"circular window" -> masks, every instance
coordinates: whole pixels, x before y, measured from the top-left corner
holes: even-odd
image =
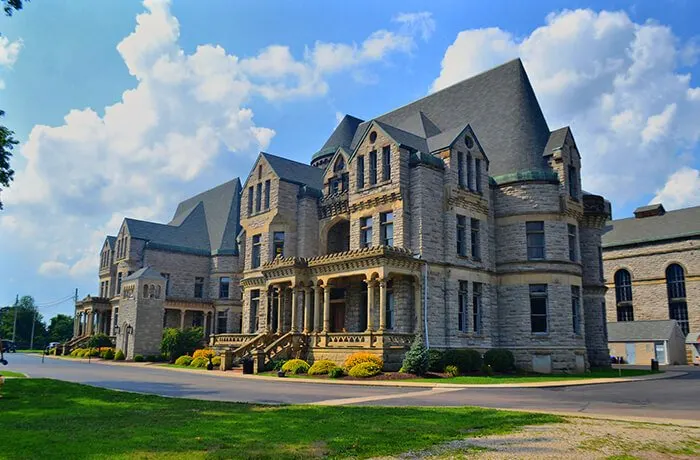
[[[376,141],[377,135],[376,131],[372,131],[369,136],[369,139],[371,143],[374,143]]]
[[[472,138],[468,135],[466,136],[465,137],[465,141],[467,148],[471,148],[470,149],[474,146],[474,142]]]

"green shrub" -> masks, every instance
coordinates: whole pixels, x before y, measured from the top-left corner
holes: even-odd
[[[283,366],[287,361],[287,359],[279,358],[275,358],[270,361],[266,364],[265,369],[269,371],[277,371],[281,370]]]
[[[423,339],[420,335],[416,335],[416,336],[411,347],[404,358],[401,371],[421,376],[428,372],[429,364],[429,353],[427,348],[425,347]]]
[[[84,354],[83,356],[86,357],[99,357],[100,353],[100,351],[96,348],[89,348]]]
[[[191,363],[193,359],[192,357],[187,355],[183,355],[176,359],[175,363],[174,364],[182,366],[189,366]]]
[[[361,363],[368,362],[374,363],[376,365],[381,369],[383,366],[383,359],[369,352],[357,352],[350,355],[345,361],[344,366],[346,370],[350,370],[357,365]]]
[[[177,357],[187,354],[191,354],[200,346],[203,339],[203,331],[201,327],[191,328],[183,330],[172,328],[166,328],[163,333],[163,337],[161,343],[161,352],[167,356],[170,362],[174,362]]]
[[[300,374],[307,373],[310,367],[306,361],[299,359],[293,359],[288,361],[281,367],[281,371],[287,373],[296,374]]]
[[[84,349],[79,348],[75,348],[70,352],[70,356],[74,357],[78,357],[82,354],[83,350]]]
[[[455,377],[459,375],[459,370],[456,366],[452,365],[447,365],[443,371],[451,377]]]
[[[515,370],[515,359],[513,354],[510,350],[504,349],[490,349],[483,355],[484,363],[491,366],[494,371],[499,372],[509,372]]]
[[[463,374],[479,371],[482,365],[482,359],[481,355],[478,351],[471,349],[449,349],[444,352],[444,361],[445,365],[453,365],[457,367],[462,375]]]
[[[491,365],[485,364],[483,364],[482,367],[481,371],[484,375],[488,376],[492,376],[494,375],[494,371]]]
[[[351,377],[360,378],[366,378],[375,376],[381,373],[381,368],[376,363],[372,362],[364,362],[356,365],[350,369],[349,374]]]
[[[189,365],[190,367],[201,368],[206,368],[206,367],[208,363],[208,359],[203,357],[198,357],[200,358],[193,358]]]
[[[340,378],[344,376],[344,369],[341,367],[337,366],[329,370],[328,374],[330,378]]]
[[[429,371],[434,372],[442,372],[445,366],[444,359],[444,352],[440,350],[430,348],[429,351]]]
[[[102,352],[101,357],[106,360],[113,360],[115,356],[114,350],[110,348]]]
[[[86,345],[89,348],[112,347],[113,345],[112,340],[106,334],[100,333],[92,336],[87,340]]]
[[[213,364],[215,368],[219,368],[221,365],[222,357],[220,356],[216,356],[212,358],[212,364]]]
[[[330,370],[336,368],[337,366],[333,361],[327,360],[321,360],[314,362],[312,366],[308,370],[308,375],[319,375],[328,374]]]
[[[143,355],[137,354],[139,355],[135,355],[133,361],[136,362],[143,362],[145,361],[145,357]]]
[[[125,360],[125,355],[123,351],[119,349],[119,350],[116,351],[114,359],[116,361],[121,361]]]
[[[155,355],[146,355],[144,359],[148,362],[162,362],[168,359],[162,355],[158,354],[153,354]]]

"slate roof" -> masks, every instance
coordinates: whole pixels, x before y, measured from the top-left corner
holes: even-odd
[[[126,281],[138,279],[148,279],[152,280],[165,281],[165,278],[156,271],[149,266],[146,266],[136,271],[129,276],[125,277],[123,281]]]
[[[178,206],[172,220],[168,224],[164,224],[127,218],[124,221],[131,237],[147,241],[147,247],[204,255],[217,254],[238,254],[236,236],[240,230],[239,216],[241,184],[239,178],[230,181],[181,202]]]
[[[108,236],[107,235],[106,240],[111,250],[112,249],[113,249],[115,245],[116,241],[116,236]]]
[[[400,144],[421,152],[429,152],[426,139],[414,134],[396,127],[387,124],[377,120],[376,124],[386,131],[387,134]]]
[[[376,120],[424,140],[470,124],[490,161],[490,175],[496,176],[518,171],[550,169],[542,156],[550,137],[550,132],[521,61],[516,59],[429,95],[421,99],[380,116]],[[349,149],[354,149],[365,134],[372,120],[359,123]],[[414,145],[423,145],[407,136],[402,139]],[[429,152],[430,141],[425,148]]]
[[[651,321],[639,321],[611,322],[607,323],[608,335],[608,342],[614,342],[668,340],[672,337],[675,328],[681,329],[675,320],[653,320]]]
[[[669,211],[662,215],[639,218],[634,217],[609,221],[603,230],[602,241],[602,247],[607,248],[639,244],[646,244],[675,239],[700,237],[700,206],[671,211]]]
[[[305,185],[318,190],[323,190],[323,175],[324,171],[320,168],[291,160],[267,153],[263,152],[261,154],[267,161],[273,170],[281,180],[292,183],[301,185]]]
[[[313,155],[312,160],[328,155],[332,155],[340,147],[348,150],[358,126],[364,121],[350,115],[345,115],[321,149]]]
[[[570,130],[568,126],[556,130],[551,132],[543,153],[545,155],[550,153],[554,150],[559,149],[565,144],[566,137]]]

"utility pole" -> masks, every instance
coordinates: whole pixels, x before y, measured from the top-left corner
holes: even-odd
[[[16,300],[14,308],[14,320],[13,325],[12,342],[15,342],[16,330],[17,319],[18,303],[18,293],[16,296]]]
[[[35,310],[32,323],[31,333],[30,346],[30,350],[33,350],[34,335],[35,329],[35,325],[37,318],[38,312],[38,308],[35,307]]]

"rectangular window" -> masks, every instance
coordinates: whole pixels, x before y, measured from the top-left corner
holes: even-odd
[[[394,307],[395,307],[393,287],[393,282],[388,280],[386,290],[386,327],[389,329],[393,329],[395,326],[395,312]]]
[[[393,213],[391,210],[390,212],[380,213],[380,232],[381,244],[387,246],[393,246]]]
[[[202,277],[197,277],[195,278],[194,291],[194,297],[197,298],[203,298],[204,284],[204,278]]]
[[[223,311],[217,311],[217,319],[216,328],[217,334],[225,334],[228,330],[227,325],[228,313],[227,309]]]
[[[369,154],[370,161],[369,170],[370,175],[369,180],[370,185],[375,185],[377,182],[377,152],[372,150]]]
[[[578,194],[577,177],[577,172],[574,166],[570,165],[568,168],[569,192],[570,197],[577,199]]]
[[[114,310],[114,319],[112,327],[112,331],[113,335],[116,335],[116,331],[115,328],[119,323],[119,311],[118,307],[115,307]]]
[[[260,296],[260,290],[256,289],[250,291],[250,312],[249,333],[254,333],[258,331],[259,324],[258,323],[258,315]]]
[[[264,196],[264,209],[267,209],[266,210],[270,208],[270,189],[271,183],[270,179],[265,181]]]
[[[473,190],[473,184],[472,163],[472,157],[470,153],[467,154],[466,164],[467,170],[466,168],[467,178],[467,187],[469,190]]]
[[[474,282],[473,285],[472,306],[473,310],[472,309],[473,320],[472,318],[473,332],[477,334],[481,333],[482,325],[482,296],[483,292],[482,283],[478,283]]]
[[[336,178],[333,178],[329,183],[329,194],[334,194],[339,192],[340,188],[340,179]]]
[[[256,268],[260,266],[261,239],[261,235],[259,234],[257,235],[253,235],[252,240],[251,264],[251,268]]]
[[[466,217],[461,215],[457,215],[456,226],[457,248],[457,254],[461,256],[467,256],[466,241]]]
[[[548,333],[547,304],[547,284],[533,284],[529,286],[530,296],[531,320],[531,333]]]
[[[599,278],[600,282],[604,282],[604,272],[602,248],[601,246],[598,246],[598,250],[599,274]]]
[[[256,187],[255,213],[256,211],[256,213],[261,211],[262,189],[262,184],[258,183]]]
[[[383,170],[382,178],[386,181],[391,179],[391,155],[390,146],[384,146],[382,150],[382,154]]]
[[[570,261],[577,261],[576,255],[577,237],[577,230],[576,225],[568,224],[568,235],[569,253],[569,257]]]
[[[464,166],[464,156],[463,152],[459,151],[457,152],[458,174],[458,185],[461,189],[465,187]]]
[[[581,328],[580,291],[580,286],[571,286],[571,299],[572,313],[573,329],[574,333],[579,334],[581,333]]]
[[[687,304],[685,300],[672,300],[669,305],[669,313],[670,319],[675,319],[680,327],[683,333],[686,337],[689,333],[689,324],[688,311]]]
[[[357,188],[360,189],[364,188],[365,184],[365,169],[364,156],[359,156],[357,160]]]
[[[284,257],[284,250],[285,232],[273,232],[273,258],[279,257]]]
[[[545,245],[544,222],[540,221],[536,221],[532,222],[526,222],[527,250],[527,255],[529,260],[537,260],[545,258]]]
[[[230,298],[229,297],[229,293],[230,281],[231,281],[230,277],[220,277],[219,282],[219,298],[224,299]]]
[[[480,260],[480,220],[473,218],[471,220],[471,252],[472,258],[476,260]]]
[[[633,306],[631,305],[617,305],[617,321],[621,322],[628,321],[634,321]]]
[[[474,169],[475,171],[475,183],[476,191],[480,193],[482,192],[481,177],[482,177],[481,172],[481,160],[477,158],[476,160],[475,158],[475,165]]]
[[[248,214],[249,216],[253,214],[253,207],[254,189],[252,186],[248,188],[248,199],[247,208]]]
[[[117,295],[121,294],[122,278],[122,272],[119,272],[117,275]]]
[[[468,330],[468,294],[468,281],[459,281],[458,302],[458,330],[462,332],[467,332]]]
[[[362,217],[360,220],[360,239],[360,246],[363,248],[372,246],[372,216],[367,217]]]
[[[168,273],[161,273],[161,276],[166,279],[165,290],[165,295],[169,295],[170,293],[170,274]]]

